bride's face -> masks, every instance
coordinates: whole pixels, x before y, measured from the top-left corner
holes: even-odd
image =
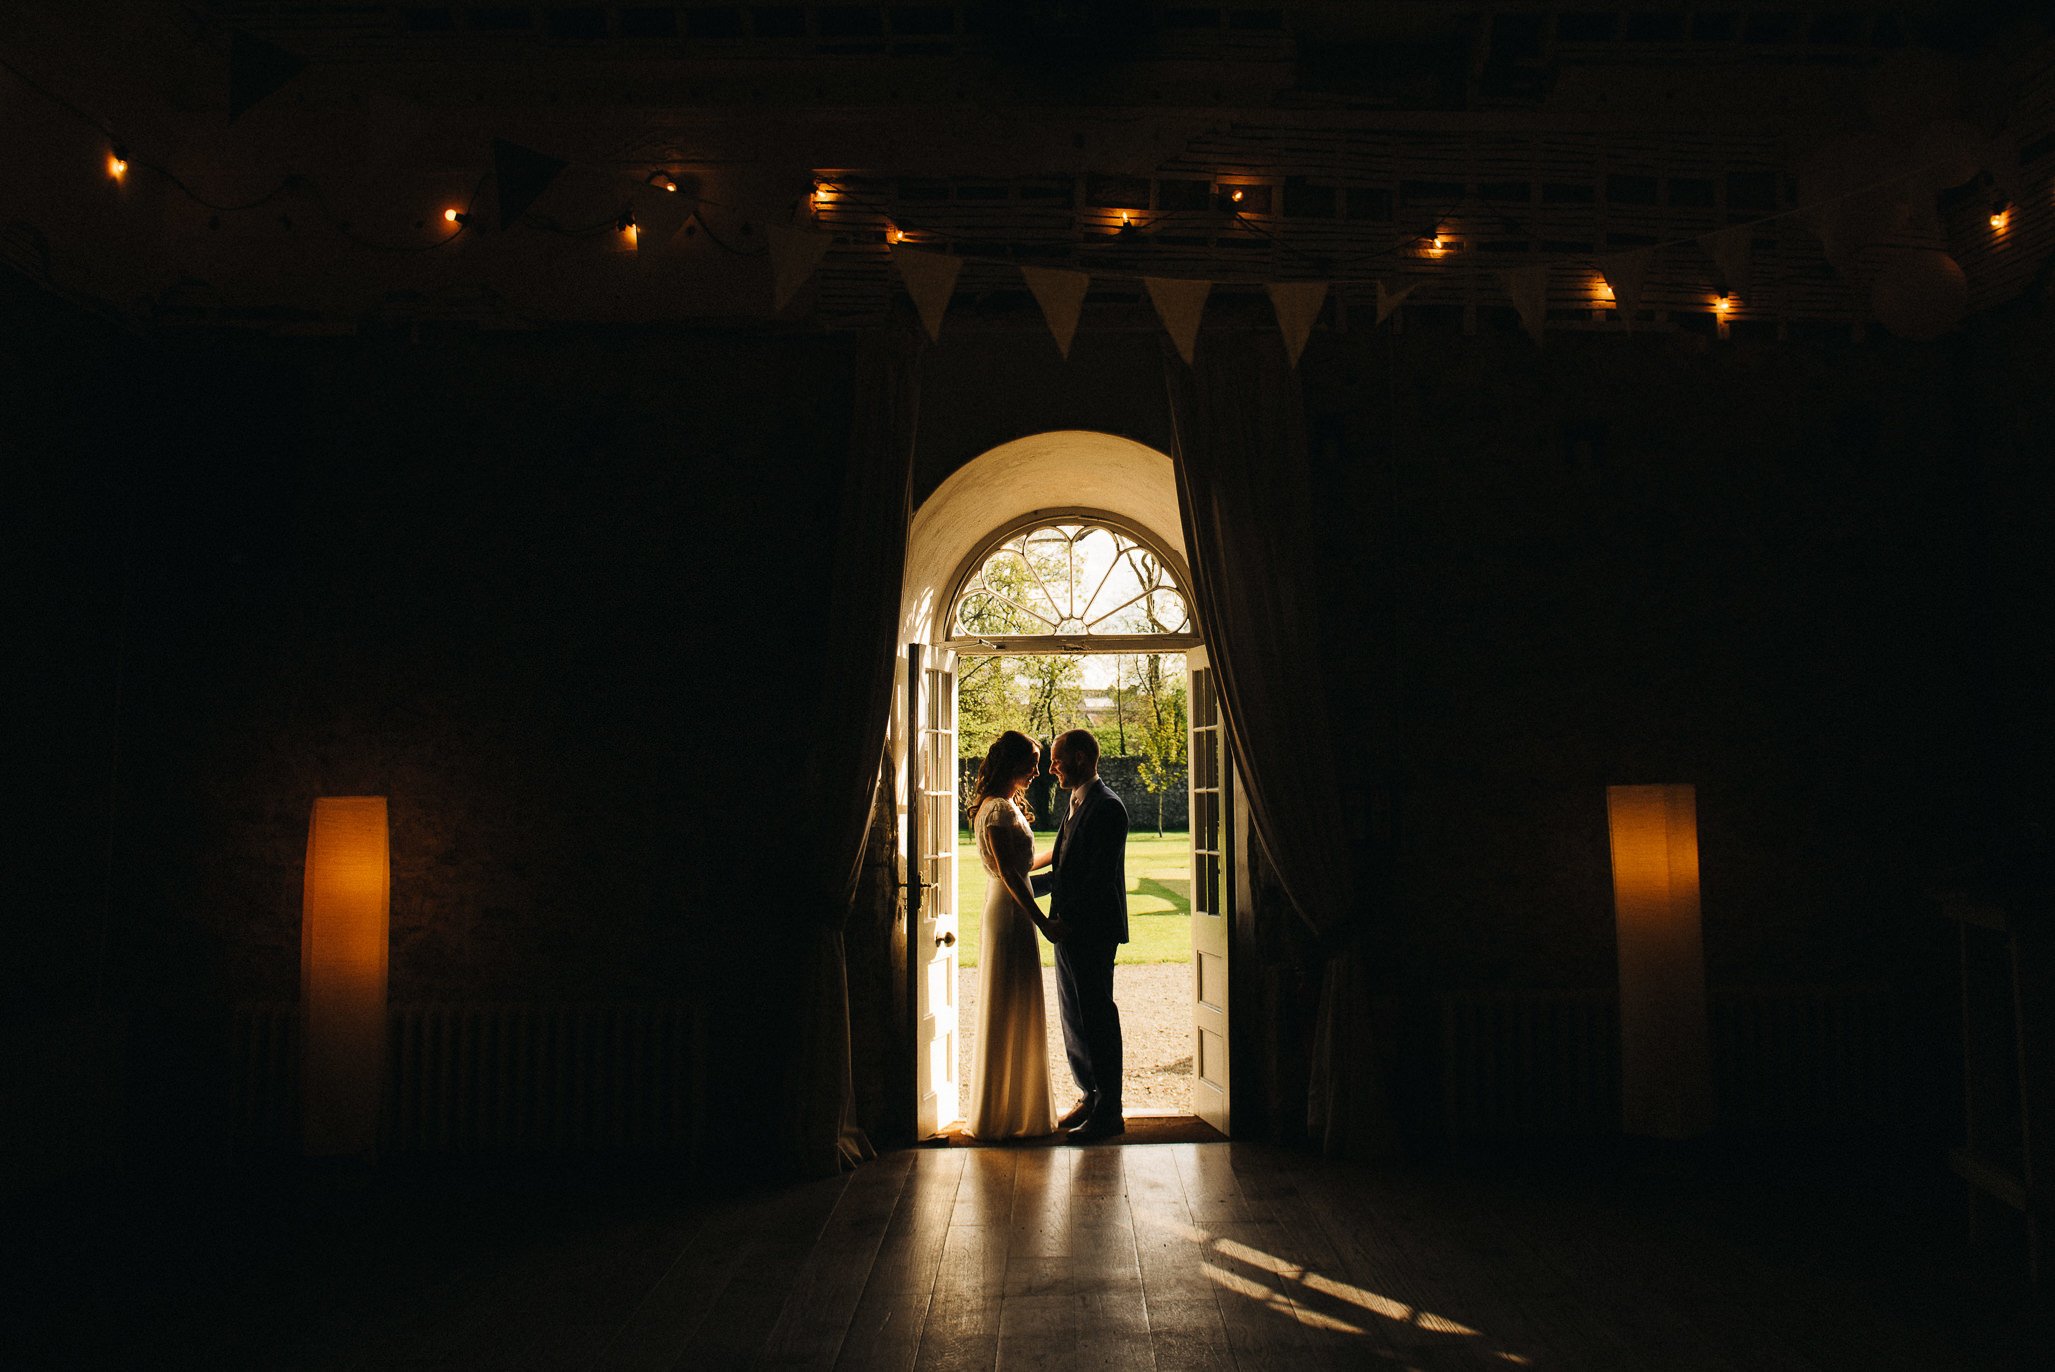
[[[1019,791],[1027,786],[1040,771],[1040,756],[1038,747],[1031,752],[1032,761],[1025,772],[1014,780],[1014,791]]]

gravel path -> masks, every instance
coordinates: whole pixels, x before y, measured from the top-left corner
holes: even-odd
[[[1124,1106],[1127,1110],[1152,1109],[1190,1113],[1192,1064],[1191,971],[1189,962],[1115,966],[1114,996],[1122,1022],[1124,1065]],[[1060,1114],[1077,1100],[1063,1047],[1053,967],[1043,971],[1045,1015],[1056,1106]],[[967,1100],[976,1045],[979,969],[959,969],[960,1094]]]

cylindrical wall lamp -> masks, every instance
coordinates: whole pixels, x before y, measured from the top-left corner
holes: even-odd
[[[1688,784],[1609,786],[1607,796],[1617,935],[1621,1037],[1623,1128],[1630,1134],[1669,1139],[1691,1138],[1712,1128],[1715,1116],[1704,965],[1694,787]]]
[[[376,1150],[383,1090],[388,977],[390,871],[387,800],[381,797],[323,797],[314,801],[309,829],[303,892],[301,1005],[304,1018],[301,1091],[303,1151],[309,1156],[372,1156]]]

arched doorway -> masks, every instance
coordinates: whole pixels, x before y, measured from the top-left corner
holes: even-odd
[[[1188,748],[1193,1111],[1225,1133],[1229,1128],[1228,931],[1234,884],[1234,786],[1202,637],[1193,618],[1171,459],[1144,445],[1101,432],[1059,431],[1019,439],[989,450],[953,473],[915,512],[909,538],[892,754],[898,785],[910,1049],[915,1057],[913,1115],[919,1137],[933,1136],[957,1116],[957,673],[963,660],[994,654],[1173,652],[1184,654],[1190,671]],[[1015,596],[993,580],[994,570],[1013,561],[1060,567],[1067,555],[1076,570],[1060,590],[1035,579],[1030,594]]]

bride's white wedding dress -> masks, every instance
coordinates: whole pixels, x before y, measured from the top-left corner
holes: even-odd
[[[975,815],[978,855],[990,880],[982,917],[976,1060],[973,1064],[967,1133],[981,1139],[1033,1137],[1053,1133],[1056,1127],[1048,1053],[1038,929],[1009,893],[1001,872],[1015,872],[1024,886],[1033,860],[1034,838],[1024,816],[1010,800],[987,799]]]

